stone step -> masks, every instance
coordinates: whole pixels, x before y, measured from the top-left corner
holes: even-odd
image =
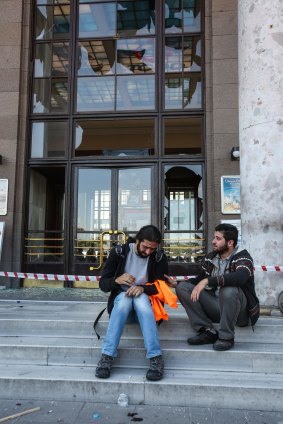
[[[99,380],[94,377],[94,368],[85,367],[42,366],[20,365],[0,365],[0,397],[4,399],[22,399],[67,400],[93,402],[103,402],[116,403],[119,393],[128,393],[130,405],[144,404],[153,405],[211,407],[217,407],[239,409],[249,408],[250,410],[283,411],[282,397],[283,393],[283,383],[281,374],[271,373],[253,373],[224,371],[226,372],[199,370],[188,371],[180,370],[165,370],[164,378],[159,382],[146,382],[144,369],[122,368],[124,369],[114,367],[110,380]]]
[[[96,338],[93,328],[93,320],[71,320],[51,319],[25,318],[18,318],[0,319],[0,336],[32,336],[57,337],[75,337],[80,338],[91,337]],[[259,343],[263,341],[266,343],[283,343],[283,322],[282,318],[260,317],[253,332],[252,327],[236,328],[235,337],[236,341],[254,343]],[[195,334],[189,324],[189,320],[184,315],[183,317],[171,316],[168,322],[164,321],[159,327],[159,332],[160,340],[175,340],[176,336],[180,340],[185,340]],[[122,337],[126,339],[134,339],[142,337],[138,324],[126,325]],[[105,334],[108,323],[108,319],[100,319],[97,329],[102,338]]]
[[[237,342],[234,348],[228,352],[214,352],[211,345],[197,346],[190,346],[185,341],[173,340],[175,341],[165,340],[162,344],[162,349],[167,369],[182,369],[186,370],[201,369],[206,370],[260,372],[266,372],[283,373],[283,344],[249,343]],[[101,355],[101,342],[93,343],[92,339],[51,338],[11,337],[0,338],[0,364],[26,364],[53,366],[59,365],[66,366],[88,366],[92,367],[96,365]],[[122,340],[119,349],[119,356],[115,361],[115,366],[120,367],[148,368],[148,361],[145,357],[145,351],[142,339]]]

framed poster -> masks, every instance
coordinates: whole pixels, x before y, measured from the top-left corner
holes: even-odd
[[[240,176],[237,176],[221,176],[221,210],[223,214],[241,214],[240,207]]]
[[[8,179],[0,179],[0,215],[7,215],[7,211],[8,193]]]

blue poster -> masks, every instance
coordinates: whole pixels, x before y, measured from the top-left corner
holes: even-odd
[[[221,206],[223,214],[241,214],[240,207],[240,176],[221,176]]]

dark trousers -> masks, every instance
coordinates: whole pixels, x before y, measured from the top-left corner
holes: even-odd
[[[247,300],[241,288],[235,287],[222,287],[219,291],[219,296],[215,296],[214,292],[209,290],[204,290],[200,293],[199,300],[194,303],[191,299],[191,292],[195,286],[192,284],[185,281],[179,283],[176,288],[176,293],[188,316],[193,329],[198,332],[203,327],[208,328],[212,328],[214,323],[219,323],[219,338],[224,339],[234,339],[235,325],[242,326],[248,325],[249,319],[247,309]]]

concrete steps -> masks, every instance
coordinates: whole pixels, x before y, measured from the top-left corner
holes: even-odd
[[[145,381],[145,373],[148,366],[140,330],[137,325],[127,325],[120,344],[119,357],[115,362],[110,380],[97,380],[94,375],[95,367],[101,353],[102,339],[98,340],[93,330],[93,322],[99,311],[104,307],[104,303],[68,302],[0,301],[0,398],[7,399],[23,398],[23,394],[28,398],[51,400],[70,400],[102,402],[116,402],[119,394],[124,392],[128,393],[131,404],[140,404],[186,406],[195,406],[258,409],[283,411],[283,318],[261,317],[253,332],[251,328],[237,329],[235,347],[229,352],[214,352],[211,346],[189,346],[186,342],[187,337],[193,334],[183,309],[169,311],[170,320],[158,327],[165,361],[165,370],[164,379],[159,382],[153,383]],[[106,311],[97,328],[103,339],[108,320]]]

